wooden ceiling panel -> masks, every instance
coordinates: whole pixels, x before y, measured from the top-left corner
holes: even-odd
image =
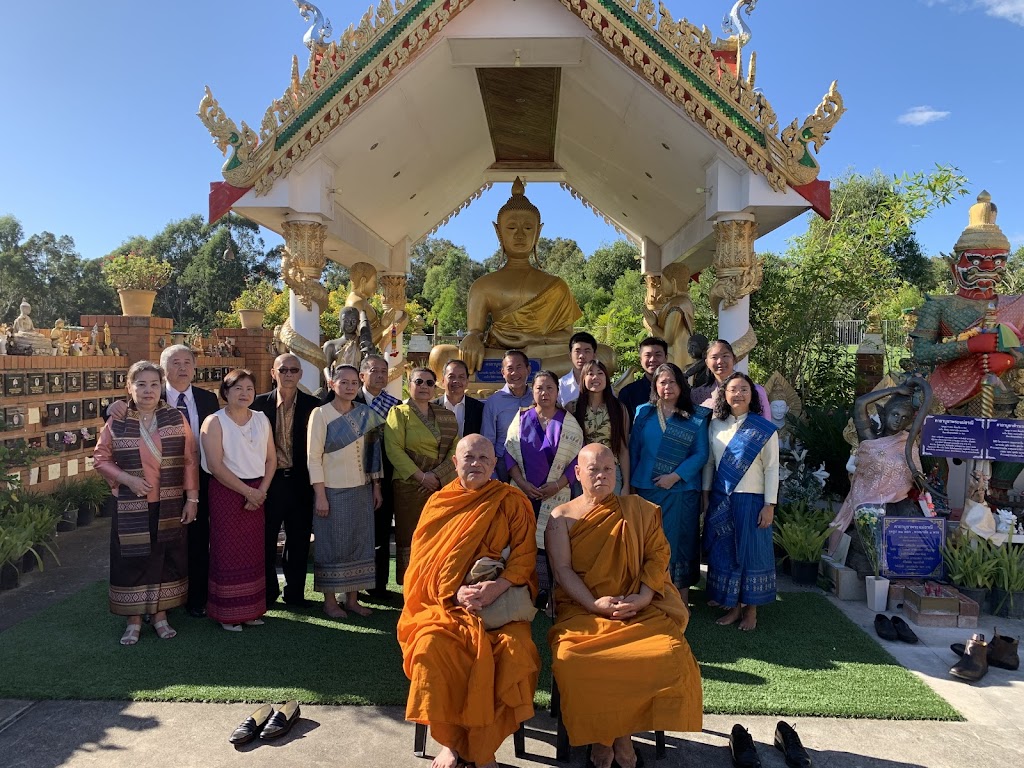
[[[555,144],[561,72],[561,68],[525,67],[521,68],[480,68],[476,70],[497,167],[514,167],[520,165],[555,164]]]

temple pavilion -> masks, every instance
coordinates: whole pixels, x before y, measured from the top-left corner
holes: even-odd
[[[295,0],[307,23],[308,61],[294,60],[281,97],[272,98],[256,129],[228,118],[208,87],[198,115],[228,158],[210,192],[211,221],[231,209],[282,235],[286,242],[285,279],[291,290],[290,345],[303,359],[305,385],[315,387],[319,364],[319,312],[328,295],[319,282],[327,258],[346,265],[365,261],[377,268],[386,306],[404,306],[410,249],[492,186],[521,176],[530,183],[556,182],[640,246],[650,306],[657,310],[661,271],[670,263],[684,260],[694,273],[714,262],[720,334],[747,352],[757,341],[749,322],[749,295],[760,286],[761,270],[753,241],[810,209],[829,217],[829,184],[820,179],[816,154],[845,109],[834,82],[811,115],[782,128],[767,96],[755,87],[756,57],[743,49],[752,37],[746,21],[757,0],[736,1],[722,36],[673,16],[662,2],[623,0],[383,0],[333,40],[330,23],[316,6]]]

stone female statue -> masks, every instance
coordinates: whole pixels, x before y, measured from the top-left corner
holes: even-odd
[[[853,419],[860,440],[855,453],[855,466],[850,490],[831,525],[834,530],[829,542],[829,551],[834,552],[859,507],[893,504],[907,499],[916,482],[923,483],[924,476],[915,443],[931,404],[932,394],[930,385],[923,378],[913,377],[898,386],[870,392],[856,399]],[[878,426],[869,416],[869,407],[876,404]],[[888,401],[882,406],[878,402],[887,397]],[[915,397],[915,389],[921,392]]]
[[[325,374],[330,381],[329,371],[339,366],[349,365],[358,369],[363,357],[377,351],[373,344],[371,332],[366,314],[353,306],[346,306],[339,312],[339,325],[341,337],[327,341],[323,346],[323,352],[328,364]]]

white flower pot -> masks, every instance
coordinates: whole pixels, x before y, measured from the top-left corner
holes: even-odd
[[[867,605],[870,610],[876,612],[883,612],[887,611],[890,579],[882,577],[867,576],[865,580],[866,584],[866,593]]]

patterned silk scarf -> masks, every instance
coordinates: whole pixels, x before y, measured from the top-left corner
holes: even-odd
[[[381,427],[385,424],[384,419],[376,410],[359,403],[353,403],[353,409],[330,422],[327,426],[324,451],[329,454],[342,449],[361,437],[366,436],[364,451],[364,470],[368,475],[381,472],[381,450],[380,445]]]
[[[157,542],[169,542],[180,536],[185,458],[184,420],[180,411],[162,402],[156,413],[157,430],[160,440],[159,449],[150,435],[144,433],[137,410],[129,410],[124,420],[111,420],[111,431],[114,439],[112,453],[115,464],[123,471],[134,477],[144,477],[141,449],[143,443],[160,464],[159,495],[159,511],[156,538]],[[128,485],[121,484],[117,496],[118,521],[117,526],[121,555],[127,557],[147,557],[151,552],[151,533],[149,523],[149,503],[146,496],[136,496]]]

